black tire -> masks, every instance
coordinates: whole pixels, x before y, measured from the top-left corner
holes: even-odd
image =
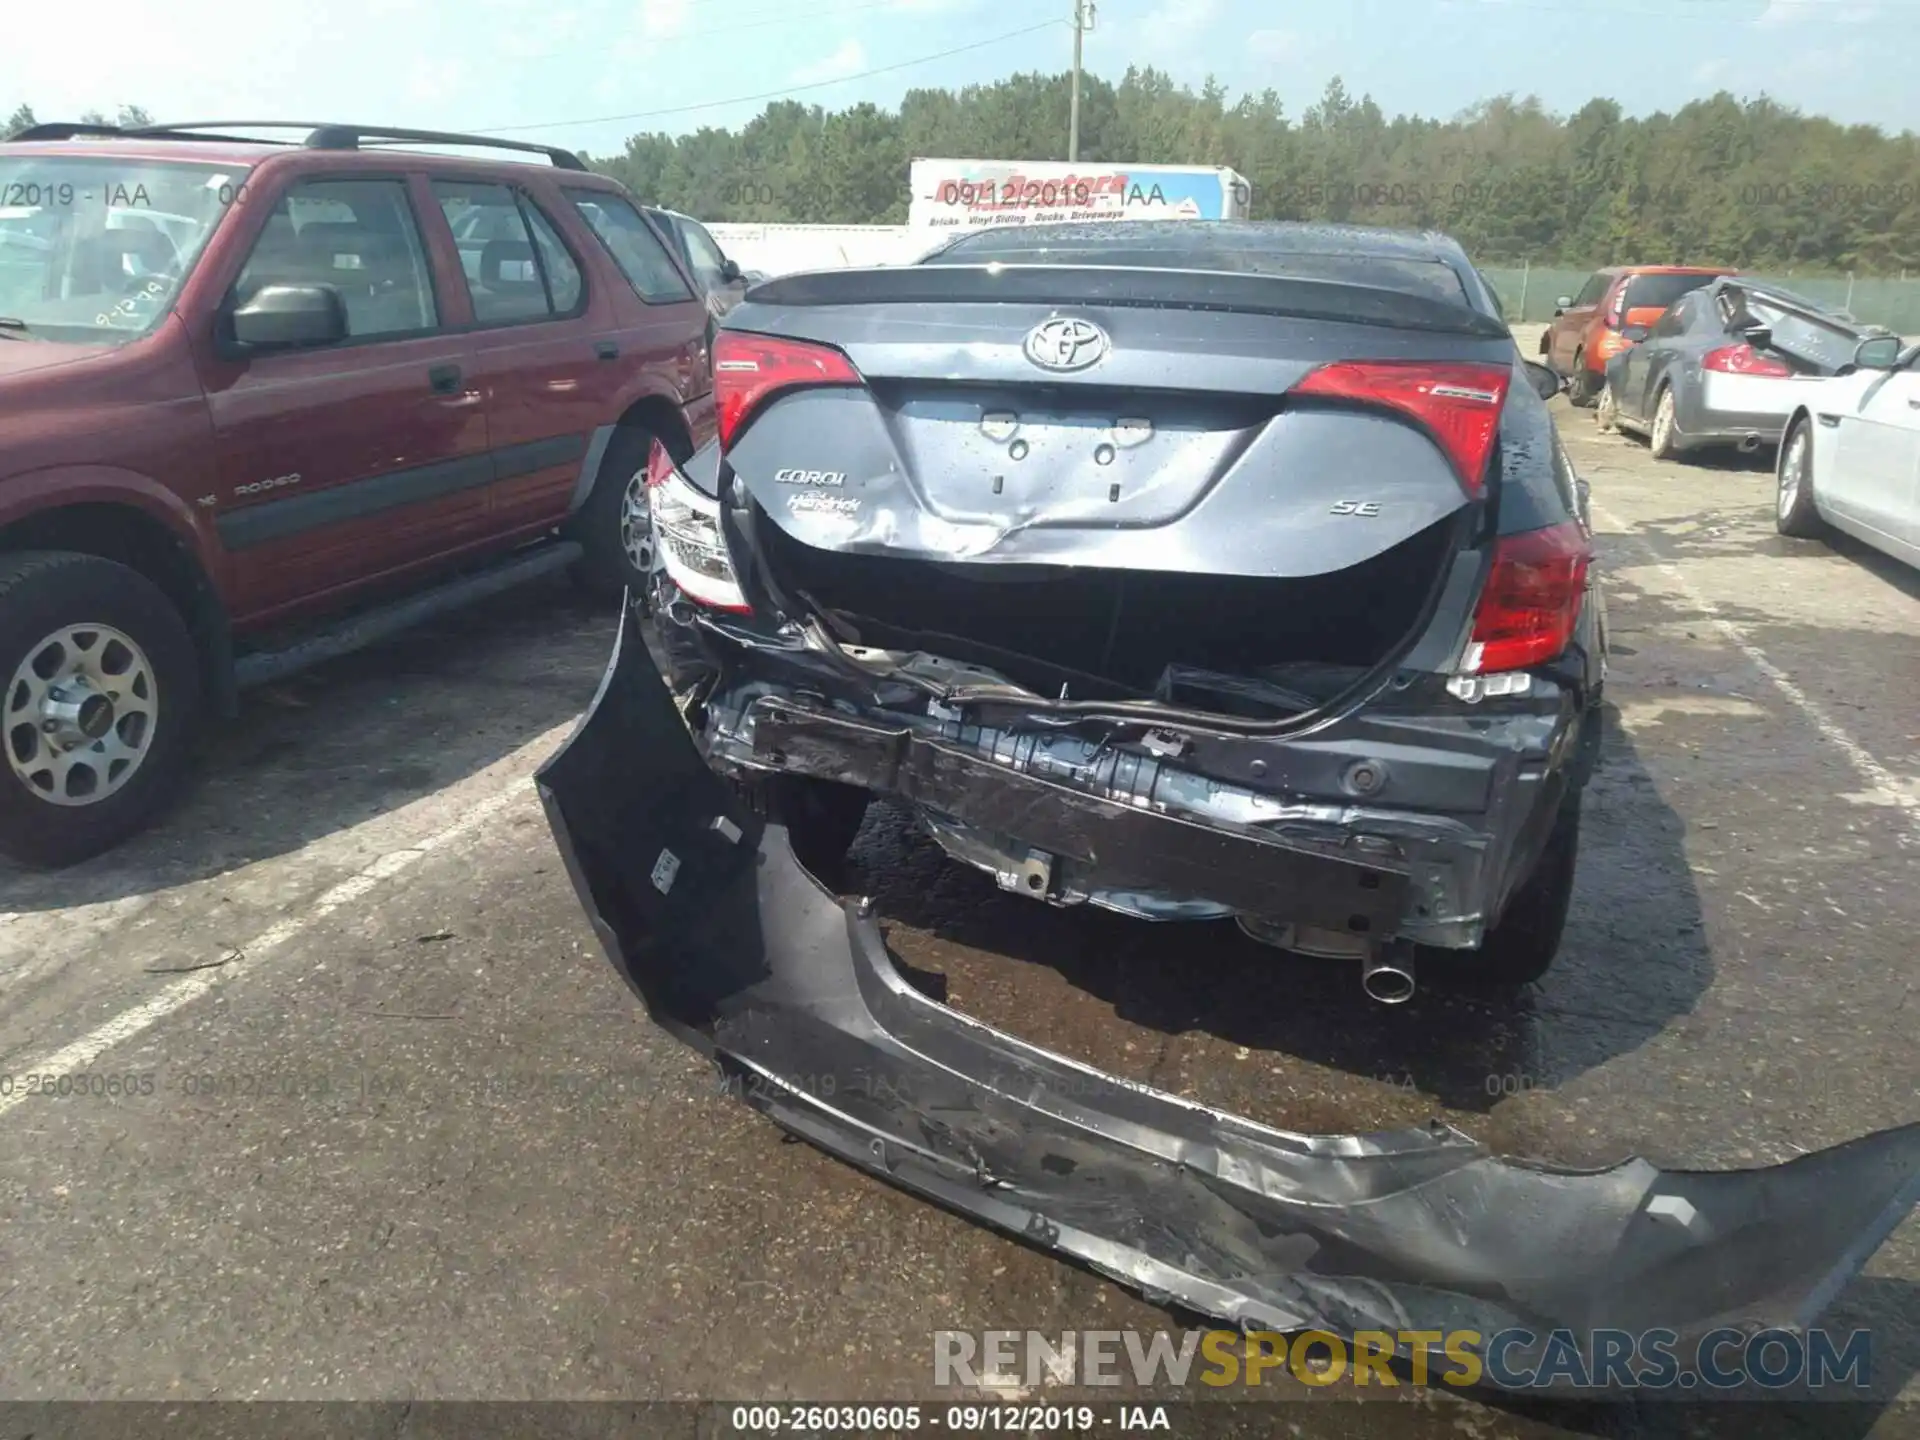
[[[1814,495],[1815,481],[1810,424],[1805,417],[1796,421],[1783,439],[1776,462],[1776,527],[1780,534],[1796,538],[1817,539],[1825,536],[1828,527],[1818,511]],[[1789,464],[1803,467],[1790,488],[1788,477]]]
[[[837,891],[844,888],[847,856],[873,798],[867,791],[851,786],[807,776],[776,774],[735,782],[742,796],[757,813],[786,826],[793,851],[803,866],[827,887]]]
[[[26,552],[0,557],[0,688],[0,744],[4,744],[8,762],[0,765],[0,852],[27,867],[59,869],[101,854],[148,826],[177,792],[188,771],[201,714],[203,679],[191,632],[160,588],[132,569],[98,557],[70,552]],[[139,646],[150,668],[155,705],[150,731],[143,733],[142,756],[120,787],[90,803],[56,804],[20,774],[13,761],[33,765],[41,722],[13,709],[28,693],[14,684],[17,670],[60,631],[90,625],[115,628]]]
[[[1513,896],[1497,925],[1474,951],[1421,950],[1421,967],[1434,970],[1450,983],[1510,991],[1537,982],[1549,971],[1559,950],[1570,905],[1577,866],[1580,819],[1580,792],[1575,791],[1565,800],[1532,875]]]
[[[648,576],[628,552],[623,526],[627,492],[634,477],[643,475],[655,436],[640,427],[621,425],[606,448],[590,493],[569,527],[569,537],[580,543],[584,552],[573,573],[580,586],[596,598],[612,601],[629,589],[644,602],[649,592]]]
[[[1589,408],[1595,403],[1598,387],[1594,374],[1585,364],[1583,352],[1577,352],[1574,358],[1572,372],[1569,378],[1566,392],[1570,404],[1579,408]]]

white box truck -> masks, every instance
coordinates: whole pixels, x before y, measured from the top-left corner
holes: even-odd
[[[975,160],[926,158],[911,161],[908,226],[932,239],[945,232],[986,226],[1091,220],[1239,219],[1250,213],[1251,189],[1244,177],[1226,167]]]

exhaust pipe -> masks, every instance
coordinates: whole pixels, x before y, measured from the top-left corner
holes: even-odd
[[[1740,454],[1750,454],[1760,449],[1763,444],[1759,436],[1746,436],[1739,441],[1738,450]]]
[[[1362,962],[1361,980],[1365,993],[1376,1002],[1387,1005],[1399,1005],[1411,999],[1416,987],[1412,945],[1395,943],[1371,952]]]

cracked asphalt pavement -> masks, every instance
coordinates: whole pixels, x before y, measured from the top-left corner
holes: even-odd
[[[528,779],[594,693],[617,619],[556,585],[503,598],[255,696],[210,742],[202,783],[158,829],[108,858],[60,875],[0,874],[0,1180],[0,1399],[932,1399],[935,1328],[1151,1329],[1186,1323],[1089,1274],[916,1202],[779,1135],[645,1019],[599,955],[553,849]],[[1605,757],[1590,797],[1573,915],[1560,964],[1538,990],[1504,1003],[1430,986],[1397,1010],[1371,1006],[1350,967],[1279,956],[1222,927],[1150,926],[1006,897],[877,810],[853,857],[902,958],[944,978],[956,1006],[1089,1063],[1294,1130],[1360,1131],[1447,1118],[1505,1152],[1599,1165],[1637,1151],[1664,1165],[1736,1166],[1773,1161],[1917,1117],[1914,840],[1920,833],[1920,576],[1857,546],[1786,541],[1774,535],[1767,459],[1664,465],[1560,403],[1562,430],[1593,495],[1616,644]],[[1665,1434],[1658,1406],[1544,1408],[1406,1388],[1368,1406],[1290,1383],[1262,1388],[1295,1436]],[[1906,1223],[1832,1309],[1832,1324],[1872,1328],[1877,1389],[1920,1397],[1920,1225]],[[1920,1406],[1827,1408],[1795,1434],[1913,1434]],[[79,1094],[26,1094],[32,1074],[83,1077]]]

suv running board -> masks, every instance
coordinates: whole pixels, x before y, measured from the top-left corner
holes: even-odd
[[[553,541],[530,550],[521,549],[488,567],[380,606],[357,612],[282,649],[250,653],[235,661],[235,684],[241,689],[275,681],[319,663],[356,651],[441,613],[460,608],[568,566],[580,558],[583,548],[574,541]]]

